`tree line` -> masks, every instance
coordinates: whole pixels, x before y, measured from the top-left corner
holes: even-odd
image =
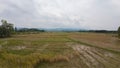
[[[16,34],[21,33],[32,33],[45,32],[45,30],[41,30],[36,28],[21,28],[19,29],[15,27],[14,29],[14,25],[12,23],[8,23],[7,20],[1,20],[2,25],[1,23],[0,28],[0,38],[10,37],[13,33],[14,34],[18,33]]]
[[[45,32],[45,30],[41,30],[36,28],[19,28],[18,30],[15,26],[15,31],[18,32]]]
[[[13,33],[17,33],[17,32],[28,32],[29,34],[30,32],[45,32],[45,30],[40,30],[35,28],[22,28],[22,29],[17,29],[17,28],[14,28],[14,25],[10,23],[7,22],[7,20],[1,20],[2,24],[0,25],[0,38],[4,38],[4,37],[10,37]],[[106,31],[106,30],[89,30],[89,31],[87,31],[87,32],[97,32],[97,33],[118,33],[118,38],[120,38],[120,26],[117,31]],[[86,32],[86,31],[85,31]]]

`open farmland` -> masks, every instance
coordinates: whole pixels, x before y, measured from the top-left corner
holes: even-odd
[[[63,32],[42,32],[44,33],[34,34],[24,34],[14,35],[14,36],[10,38],[6,38],[0,39],[0,68],[120,68],[120,40],[117,39],[114,34],[103,34],[91,33],[87,33],[69,32],[71,33]]]

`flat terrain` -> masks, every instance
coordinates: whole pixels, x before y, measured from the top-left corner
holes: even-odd
[[[120,40],[116,38],[116,35],[114,34],[93,33],[86,33],[72,32],[66,33],[68,32],[42,32],[44,33],[34,34],[21,34],[15,35],[9,38],[6,38],[0,39],[0,68],[120,68]]]

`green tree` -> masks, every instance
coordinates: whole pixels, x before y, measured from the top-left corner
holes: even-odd
[[[118,29],[118,36],[120,39],[120,26]]]
[[[1,20],[2,24],[1,26],[0,24],[0,37],[7,37],[11,36],[12,32],[14,31],[13,24],[9,23],[8,24],[6,20]]]

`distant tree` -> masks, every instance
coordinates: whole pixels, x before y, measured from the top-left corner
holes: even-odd
[[[36,28],[22,28],[16,31],[21,32],[45,32],[45,30],[41,30]]]
[[[118,38],[120,38],[120,26],[118,29]]]
[[[7,37],[11,36],[12,32],[14,31],[13,24],[9,23],[8,24],[6,20],[1,20],[2,24],[1,26],[0,24],[0,37]]]

